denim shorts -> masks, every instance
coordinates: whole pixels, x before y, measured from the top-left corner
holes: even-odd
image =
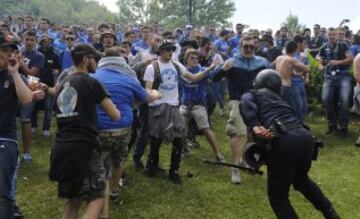
[[[20,105],[19,110],[19,117],[21,122],[29,122],[31,121],[31,117],[35,104],[35,102],[32,103],[26,104],[24,104]]]

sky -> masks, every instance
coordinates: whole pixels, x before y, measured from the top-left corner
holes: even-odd
[[[291,13],[298,16],[300,23],[306,25],[307,27],[311,27],[316,23],[326,27],[332,26],[336,27],[344,19],[348,19],[351,21],[348,25],[350,28],[356,31],[360,29],[360,0],[300,0],[302,1],[294,0],[263,0],[259,1],[253,0],[233,0],[236,6],[236,10],[233,16],[230,20],[234,25],[237,23],[242,23],[250,25],[250,28],[264,29],[267,28],[278,29],[287,16]],[[116,0],[97,0],[112,11],[116,12],[118,9],[116,5]]]

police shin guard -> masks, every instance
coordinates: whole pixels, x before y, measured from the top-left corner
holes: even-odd
[[[333,207],[329,207],[331,208],[322,211],[322,213],[325,219],[340,219],[340,217],[337,213]]]

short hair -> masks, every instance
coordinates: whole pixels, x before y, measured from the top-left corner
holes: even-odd
[[[33,17],[29,15],[25,16],[24,15],[24,20],[27,18],[32,20],[33,21],[34,21]]]
[[[36,40],[37,37],[36,32],[32,30],[28,30],[30,31],[26,31],[24,34],[24,37],[28,36],[29,37],[34,37]]]
[[[286,43],[285,50],[288,55],[289,54],[294,53],[297,49],[297,42],[296,42],[292,40],[293,41],[289,41]]]
[[[119,44],[122,45],[128,45],[130,49],[131,47],[132,49],[132,43],[130,41],[126,40],[123,41]]]
[[[150,30],[151,32],[152,30],[153,29],[149,26],[144,26],[141,28],[141,32],[146,29]]]
[[[303,32],[304,33],[308,31],[311,32],[311,29],[309,28],[305,28]]]
[[[360,45],[360,35],[356,34],[354,34],[353,37],[353,43],[356,45]]]
[[[306,37],[305,37],[301,35],[295,35],[293,39],[293,41],[295,41],[297,43],[304,43],[302,42],[306,41]]]
[[[4,23],[5,24],[1,24],[0,27],[7,29],[7,30],[9,33],[10,29],[9,25]]]
[[[274,46],[274,40],[272,36],[270,35],[264,35],[263,37],[262,35],[261,41],[269,43],[271,46]]]
[[[210,44],[208,43],[212,43],[211,42],[210,38],[206,37],[202,37],[200,41],[200,47],[205,47],[203,46]]]
[[[99,25],[98,30],[99,32],[102,28],[111,29],[109,25],[105,23],[103,23]]]
[[[104,53],[105,57],[119,57],[121,56],[120,52],[120,48],[114,47],[109,48],[105,49]]]
[[[333,27],[329,27],[327,30],[327,32],[332,32],[337,30]]]
[[[46,21],[48,25],[49,23],[50,25],[50,21],[46,18],[41,18],[41,21]]]
[[[127,31],[126,33],[125,31],[124,37],[127,38],[128,36],[134,34],[135,35],[137,34],[133,31]]]
[[[24,21],[24,17],[18,17],[17,20],[21,20]]]
[[[252,34],[248,34],[248,33],[244,35],[243,35],[240,40],[240,45],[242,45],[244,41],[249,41],[253,39],[254,38],[250,35]]]
[[[344,27],[340,27],[336,28],[336,31],[339,32],[339,31],[344,32],[346,31]]]
[[[173,36],[173,33],[170,31],[167,30],[163,32],[162,31],[161,35],[164,39],[165,38],[169,36]]]
[[[199,52],[196,50],[192,48],[190,48],[185,51],[184,59],[185,61],[188,60],[189,56],[194,55],[198,57],[199,57]]]
[[[284,26],[280,28],[280,30],[284,30],[288,31],[288,28],[285,26]]]
[[[85,57],[94,53],[96,53],[96,50],[90,45],[83,43],[79,43],[81,44],[77,44],[71,51],[71,55],[73,62],[75,66],[79,66],[82,62],[84,57]]]

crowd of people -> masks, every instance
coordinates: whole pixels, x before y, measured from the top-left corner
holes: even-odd
[[[303,125],[308,112],[307,87],[311,82],[309,56],[318,60],[318,70],[323,72],[322,98],[328,124],[327,134],[338,134],[342,138],[348,138],[350,97],[354,82],[360,85],[360,32],[354,33],[347,27],[322,27],[317,24],[298,33],[283,27],[274,33],[271,29],[257,30],[240,23],[235,26],[236,30],[214,27],[195,28],[190,25],[172,31],[164,30],[157,24],[153,26],[142,25],[123,28],[118,25],[104,23],[98,26],[54,24],[42,17],[37,24],[31,15],[17,18],[15,24],[6,19],[0,23],[0,107],[0,218],[22,217],[20,210],[15,203],[17,169],[19,165],[31,165],[31,150],[32,136],[41,130],[44,138],[50,138],[51,119],[55,116],[57,124],[55,141],[51,148],[49,179],[58,182],[58,197],[68,199],[62,218],[76,218],[82,200],[88,202],[83,218],[109,218],[109,200],[117,201],[124,176],[125,164],[129,156],[129,150],[133,148],[132,163],[137,170],[146,169],[147,177],[154,177],[164,170],[159,163],[160,146],[164,143],[172,143],[169,172],[169,179],[176,184],[183,183],[179,173],[182,156],[190,156],[191,147],[197,145],[196,135],[203,134],[214,153],[214,161],[223,162],[227,159],[234,165],[247,165],[243,158],[244,145],[252,135],[269,140],[273,135],[267,129],[271,124],[261,126],[264,121],[255,118],[257,101],[245,94],[254,88],[254,82],[261,71],[273,68],[281,80],[281,90],[275,89],[281,98],[269,102],[276,112],[277,103],[290,105],[293,118]],[[278,218],[295,218],[296,214],[291,207],[287,196],[281,195],[292,183],[277,185],[273,180],[268,186],[274,190],[269,196],[270,202]],[[310,167],[305,167],[302,177],[307,177],[307,181],[295,180],[294,185],[302,191],[318,194],[315,206],[328,218],[339,218],[329,202],[306,175]],[[230,139],[231,157],[225,158],[211,123],[211,116],[218,104],[222,118],[227,119],[226,132]],[[242,183],[239,168],[231,168],[230,181],[234,184]],[[18,160],[18,129],[16,125],[16,117],[19,117],[23,151]],[[354,104],[356,112],[360,112],[360,90],[355,87]],[[38,113],[44,110],[43,125],[38,125]],[[147,144],[149,148],[148,160],[144,164],[143,157]],[[272,180],[281,174],[275,171],[270,172]],[[282,163],[274,161],[272,169]],[[353,65],[354,78],[349,72]],[[297,123],[291,129],[300,128]],[[360,137],[355,144],[360,146]],[[224,104],[228,94],[228,105]],[[311,189],[304,187],[311,183]]]

